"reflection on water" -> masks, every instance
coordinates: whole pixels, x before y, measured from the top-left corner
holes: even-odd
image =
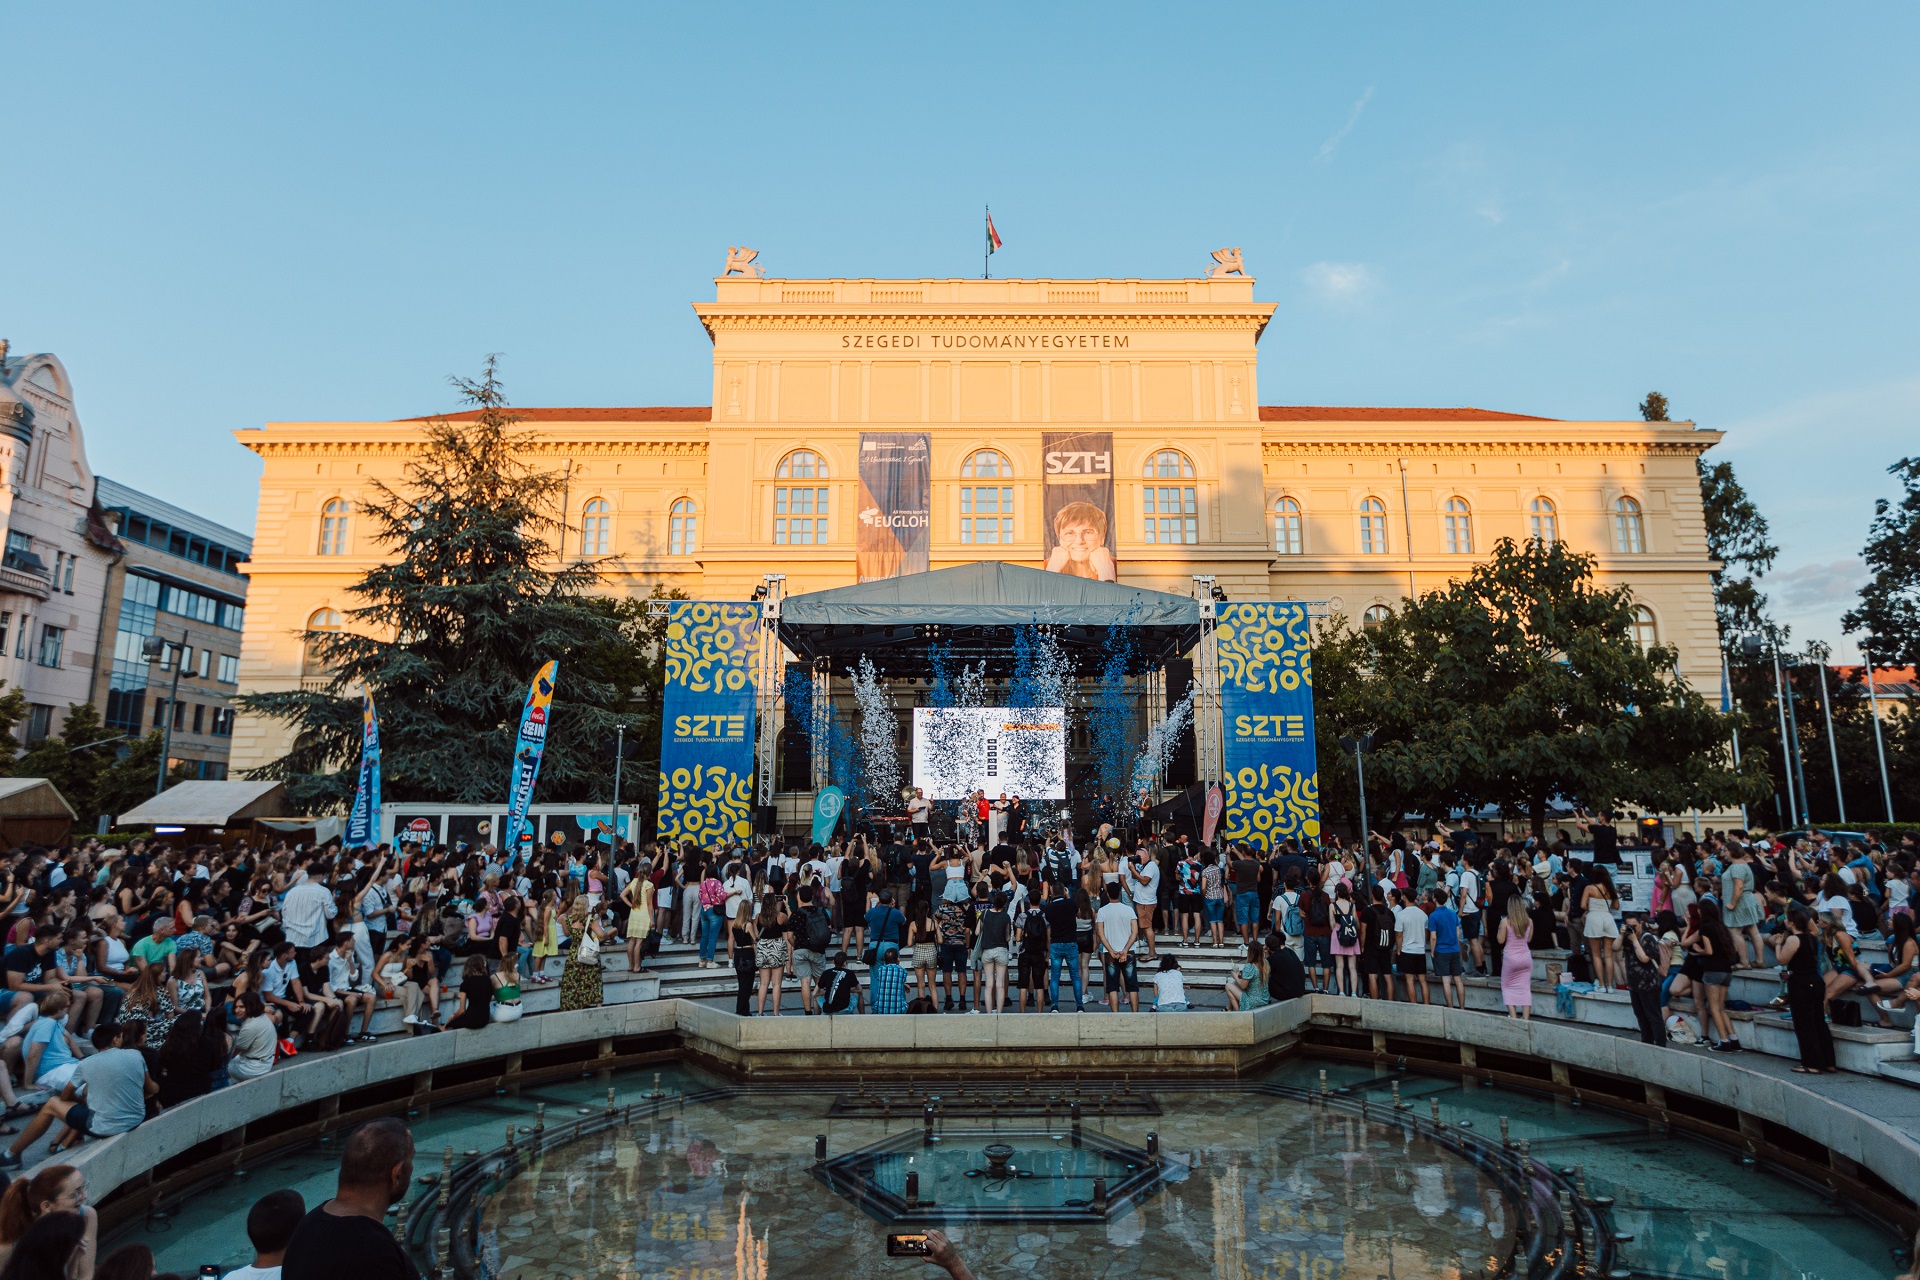
[[[1216,1276],[1247,1280],[1339,1280],[1343,1277],[1452,1277],[1479,1273],[1511,1251],[1516,1220],[1497,1187],[1469,1162],[1403,1132],[1268,1096],[1166,1094],[1161,1117],[1114,1121],[1103,1130],[1116,1140],[1143,1146],[1148,1127],[1158,1130],[1168,1167],[1167,1184],[1136,1208],[1100,1225],[958,1224],[949,1229],[983,1280],[1009,1273],[1055,1277]],[[549,1155],[490,1200],[481,1218],[483,1256],[496,1277],[597,1276],[636,1280],[741,1280],[824,1275],[899,1276],[905,1263],[885,1258],[885,1227],[812,1179],[812,1135],[825,1132],[835,1154],[911,1127],[906,1121],[827,1119],[828,1096],[760,1095],[722,1100],[591,1137]],[[1079,1156],[1045,1155],[1077,1169]]]

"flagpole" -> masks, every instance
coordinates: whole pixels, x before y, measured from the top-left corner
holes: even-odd
[[[992,249],[990,230],[983,235],[983,280],[990,279],[990,256]],[[991,226],[990,215],[990,206],[983,206],[984,215],[987,227]]]

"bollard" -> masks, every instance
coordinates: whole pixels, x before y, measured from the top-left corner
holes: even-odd
[[[651,1096],[656,1099],[662,1097],[661,1080],[661,1073],[657,1072],[653,1074],[653,1088]]]
[[[1130,1073],[1123,1073],[1123,1093],[1131,1093],[1130,1082]]]
[[[1071,1120],[1071,1130],[1073,1145],[1077,1147],[1081,1145],[1082,1135],[1082,1107],[1080,1101],[1076,1100],[1071,1104],[1070,1116]]]
[[[907,1172],[905,1179],[905,1196],[906,1206],[910,1209],[918,1208],[919,1199],[919,1174],[915,1172]]]
[[[506,1124],[506,1154],[511,1157],[516,1151],[516,1143],[517,1125],[510,1119]]]
[[[931,1103],[927,1103],[923,1110],[924,1141],[929,1142],[933,1140],[935,1132],[935,1106]]]
[[[1431,1116],[1432,1122],[1437,1128],[1441,1123],[1440,1105],[1437,1097],[1430,1099]]]
[[[1105,1177],[1095,1177],[1093,1185],[1091,1208],[1095,1214],[1104,1214],[1107,1210],[1107,1186]]]
[[[544,1117],[545,1103],[536,1103],[536,1110],[534,1130],[536,1134],[543,1132],[544,1128]]]
[[[1160,1140],[1157,1131],[1150,1131],[1147,1135],[1147,1152],[1150,1157],[1158,1157],[1160,1150]]]
[[[1405,1104],[1402,1101],[1400,1093],[1400,1085],[1398,1079],[1391,1082],[1391,1097],[1393,1106],[1395,1110],[1402,1109]]]
[[[610,1116],[614,1114],[617,1110],[616,1101],[616,1091],[614,1087],[609,1087],[607,1093],[606,1114]]]
[[[1499,1125],[1502,1147],[1505,1148],[1512,1146],[1509,1140],[1509,1119],[1504,1115],[1499,1118]]]
[[[814,1149],[814,1158],[816,1163],[821,1163],[825,1161],[827,1153],[827,1135],[820,1134],[815,1136]]]
[[[451,1267],[451,1227],[443,1225],[436,1231],[434,1250],[436,1272],[449,1273],[442,1270]]]
[[[1326,1070],[1322,1069],[1319,1072],[1319,1090],[1320,1094],[1324,1099],[1328,1094],[1328,1078]]]

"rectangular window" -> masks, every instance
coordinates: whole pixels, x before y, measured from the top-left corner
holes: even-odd
[[[54,707],[46,704],[31,704],[27,728],[27,743],[33,744],[46,740],[52,733],[52,718]]]
[[[16,641],[15,658],[25,658],[28,641],[29,625],[29,615],[22,614]]]
[[[64,628],[43,624],[39,649],[38,664],[48,668],[59,668],[61,664],[64,636]]]
[[[32,538],[25,533],[9,530],[6,539],[6,553],[10,556],[24,556],[32,554]]]
[[[969,486],[961,488],[961,542],[967,544],[1003,544],[1013,542],[1013,489],[1008,486]]]
[[[74,589],[73,584],[77,555],[68,555],[64,578],[64,593],[73,595]]]
[[[1387,554],[1386,531],[1386,523],[1384,514],[1362,514],[1360,522],[1361,550],[1363,554]]]
[[[774,543],[781,545],[819,545],[827,542],[828,488],[789,488],[776,488]]]
[[[1148,485],[1143,490],[1144,541],[1151,544],[1197,543],[1197,497],[1195,487],[1165,487]]]
[[[10,611],[0,611],[0,657],[4,657],[8,631],[12,621],[12,615]]]
[[[184,730],[186,703],[177,700],[172,707],[172,726],[175,731],[180,731]]]
[[[195,704],[193,710],[192,732],[199,734],[203,733],[204,721],[204,714],[206,709],[204,704]]]
[[[234,655],[220,655],[217,678],[221,683],[232,684],[237,684],[239,665],[239,658]]]
[[[203,679],[209,677],[211,660],[213,656],[211,651],[203,648],[199,652],[196,674]]]
[[[154,708],[152,726],[155,730],[164,727],[167,703],[164,697],[156,697],[154,701]]]

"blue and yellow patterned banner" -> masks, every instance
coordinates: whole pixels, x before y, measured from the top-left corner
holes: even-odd
[[[666,673],[657,830],[661,841],[691,841],[699,845],[750,838],[752,826],[755,700],[754,674],[758,656],[760,607],[756,604],[673,601],[670,607],[665,656]]]
[[[1307,606],[1287,603],[1230,603],[1219,606],[1216,634],[1224,725],[1225,812],[1220,834],[1227,840],[1242,840],[1269,850],[1285,839],[1318,838],[1320,827],[1311,668],[1311,635]]]

